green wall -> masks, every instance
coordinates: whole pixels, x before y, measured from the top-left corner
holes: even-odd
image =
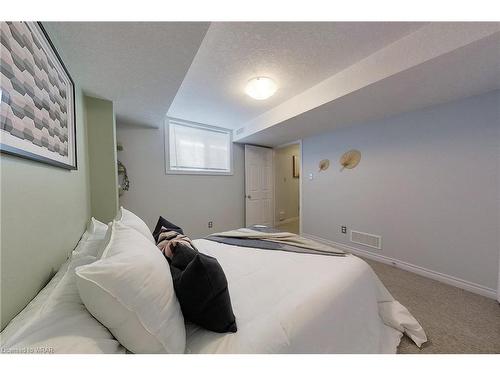
[[[45,164],[8,155],[1,154],[0,159],[1,196],[0,205],[1,216],[0,231],[1,292],[0,299],[1,323],[2,329],[40,290],[65,260],[77,243],[90,216],[90,204],[84,98],[81,91],[77,86],[76,93],[77,136],[77,152],[78,170],[70,171]]]
[[[91,206],[91,214],[99,220],[107,223],[115,217],[118,207],[118,191],[116,151],[115,118],[113,108],[113,103],[110,101],[86,96],[85,99],[87,117],[87,126],[89,150],[89,171]]]

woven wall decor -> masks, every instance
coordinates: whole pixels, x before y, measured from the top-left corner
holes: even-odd
[[[330,161],[328,159],[324,159],[319,162],[319,172],[327,170],[330,164]]]
[[[341,167],[342,165],[341,171],[346,168],[348,169],[352,169],[356,167],[359,163],[361,159],[361,155],[360,151],[354,149],[346,152],[341,156],[340,161]]]

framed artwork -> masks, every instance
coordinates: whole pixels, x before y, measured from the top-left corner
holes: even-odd
[[[293,155],[292,158],[292,168],[293,178],[299,178],[300,176],[300,166],[298,161],[298,157],[295,155]]]
[[[40,22],[0,22],[0,60],[0,152],[6,153],[68,169],[77,169],[76,144],[75,94],[74,84],[68,72]]]

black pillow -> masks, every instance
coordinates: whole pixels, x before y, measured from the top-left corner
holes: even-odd
[[[153,237],[155,241],[155,243],[158,242],[158,238],[160,234],[162,227],[163,227],[169,231],[174,231],[179,233],[184,234],[183,229],[165,219],[161,216],[160,216],[158,220],[157,224],[153,232]]]
[[[221,333],[238,331],[233,312],[226,278],[221,266],[215,258],[203,254],[183,243],[178,243],[173,250],[173,256],[169,261],[175,292],[181,307],[184,318],[208,330]]]

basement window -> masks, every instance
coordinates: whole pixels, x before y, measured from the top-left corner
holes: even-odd
[[[167,119],[165,126],[165,136],[166,174],[195,174],[218,175],[232,175],[232,130],[173,119]]]

